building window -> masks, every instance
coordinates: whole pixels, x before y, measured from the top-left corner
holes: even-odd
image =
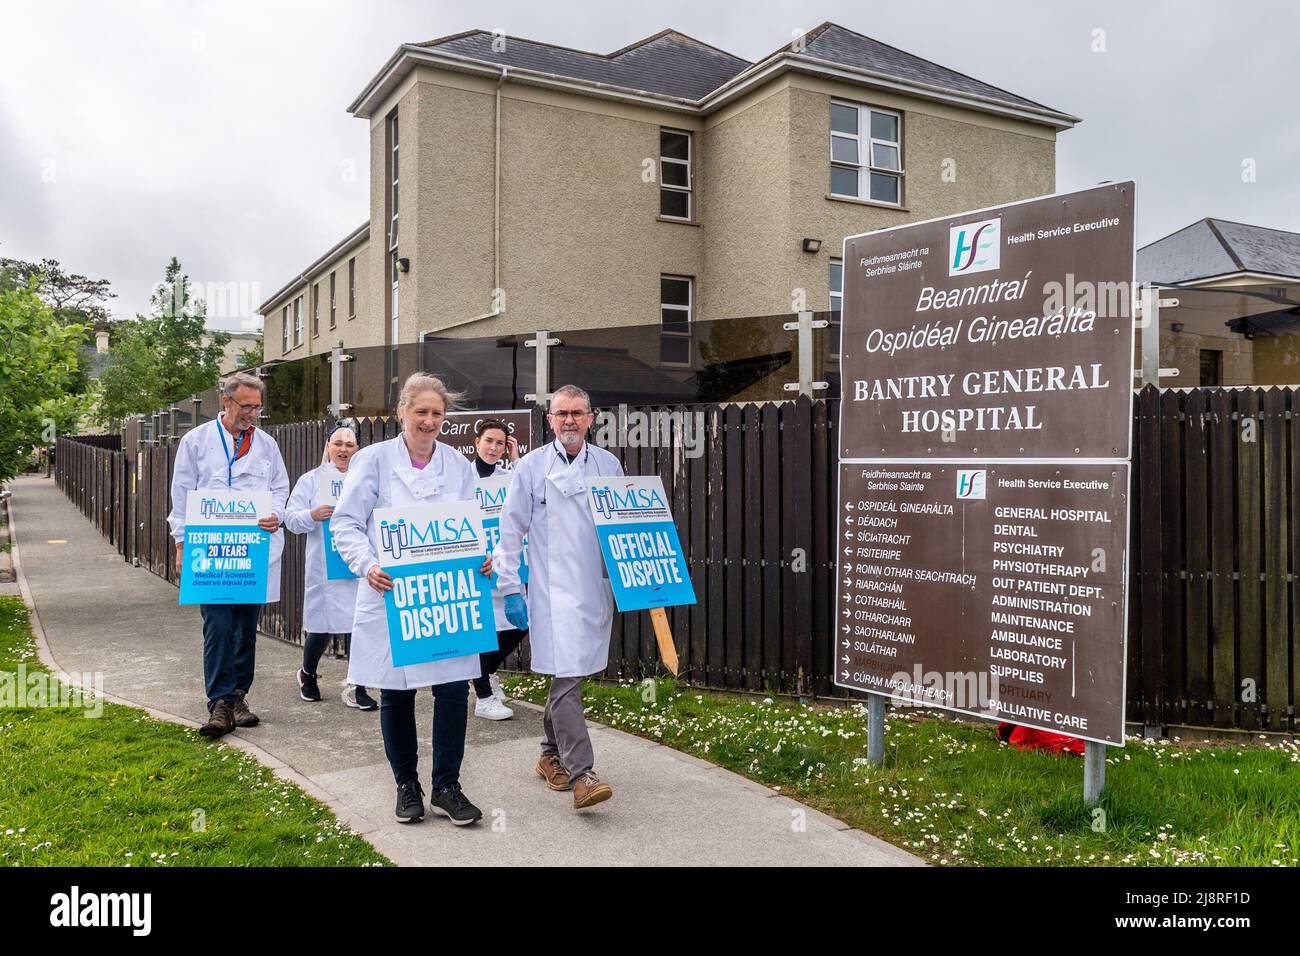
[[[689,365],[691,361],[691,323],[693,304],[693,280],[688,277],[661,275],[661,364]]]
[[[390,159],[388,167],[389,208],[390,216],[388,239],[388,249],[396,248],[398,241],[399,179],[399,136],[397,111],[395,110],[388,116],[388,136],[390,152]]]
[[[303,303],[302,296],[297,296],[294,301],[294,348],[302,344],[303,338]]]
[[[1199,353],[1200,377],[1200,387],[1216,387],[1222,385],[1222,350],[1201,349]]]
[[[355,257],[351,257],[348,263],[348,318],[351,319],[355,318],[356,312],[355,280]]]
[[[843,264],[841,259],[831,258],[829,265],[828,285],[829,291],[829,306],[830,316],[827,330],[828,336],[828,355],[835,356],[839,354],[843,288]]]
[[[333,330],[336,326],[336,276],[334,271],[331,271],[329,278],[329,328]]]
[[[282,352],[287,353],[290,349],[291,324],[290,317],[290,307],[286,304],[282,310]]]
[[[320,288],[319,283],[314,283],[311,289],[311,333],[313,338],[319,336],[319,308]]]
[[[664,217],[689,221],[692,217],[692,138],[689,132],[661,128],[660,182],[661,186],[660,215]]]
[[[901,162],[902,114],[863,105],[831,101],[831,145],[830,192],[835,195],[901,206],[903,169]]]
[[[398,278],[399,274],[397,253],[394,249],[389,256],[389,268],[391,279],[391,289],[390,312],[391,320],[390,337],[390,345],[398,344],[399,291]]]

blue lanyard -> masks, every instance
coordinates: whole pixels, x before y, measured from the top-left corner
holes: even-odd
[[[243,445],[244,437],[248,432],[241,432],[237,438],[232,439],[233,455],[226,447],[225,437],[226,431],[219,418],[216,423],[221,435],[221,441],[223,453],[227,457],[228,469],[228,488],[233,486],[233,463],[239,458]]]
[[[562,444],[560,448],[555,448],[556,456],[566,468],[576,461],[576,457],[573,462],[568,461],[567,452],[561,452]],[[584,442],[583,466],[584,470],[589,459],[590,442]]]

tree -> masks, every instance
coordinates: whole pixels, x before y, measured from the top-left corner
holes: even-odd
[[[29,452],[38,445],[52,444],[57,434],[74,428],[78,416],[77,399],[66,390],[76,377],[79,347],[87,332],[87,326],[57,322],[53,309],[40,297],[34,282],[19,288],[0,283],[0,362],[0,468],[0,483],[15,478]]]
[[[239,354],[239,363],[241,368],[246,368],[263,363],[264,359],[263,346],[263,342],[259,339],[241,350]]]
[[[98,422],[115,429],[128,417],[139,414],[150,414],[216,385],[220,363],[230,338],[229,333],[205,330],[206,312],[204,302],[191,299],[188,275],[182,275],[180,262],[174,256],[166,268],[165,281],[157,286],[151,300],[151,313],[113,325],[110,352],[112,361],[99,378]]]
[[[28,288],[35,284],[35,290],[39,296],[52,310],[54,315],[62,322],[80,324],[108,321],[107,300],[114,297],[108,279],[91,279],[83,275],[67,272],[55,259],[43,259],[39,264],[16,259],[0,258],[0,272],[8,275],[8,281],[0,283],[12,288]]]

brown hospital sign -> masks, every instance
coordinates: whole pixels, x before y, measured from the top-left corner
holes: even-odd
[[[911,702],[1122,745],[1132,356],[1133,183],[1121,183],[850,238],[845,245],[835,659],[835,683]]]

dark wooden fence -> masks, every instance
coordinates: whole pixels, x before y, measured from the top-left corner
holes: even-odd
[[[1300,586],[1295,579],[1300,566],[1300,448],[1295,430],[1300,405],[1291,389],[1158,391],[1148,387],[1135,401],[1131,521],[1127,715],[1133,723],[1288,731],[1296,729],[1294,703],[1300,695]],[[834,550],[837,401],[639,409],[701,415],[706,429],[702,455],[691,459],[678,447],[615,448],[629,474],[659,474],[669,494],[699,603],[668,610],[684,677],[698,685],[729,689],[854,697],[831,686]],[[123,453],[101,438],[61,439],[55,457],[58,484],[123,555],[174,581],[166,520],[174,445]],[[648,612],[616,615],[607,676],[634,679],[658,672],[656,645]],[[267,606],[259,625],[265,633],[295,643],[301,639],[303,538],[287,536],[281,603]],[[293,481],[320,461],[325,425],[315,422],[271,427]],[[362,444],[395,436],[396,424],[384,418],[360,421]],[[527,667],[527,646],[511,664]]]

